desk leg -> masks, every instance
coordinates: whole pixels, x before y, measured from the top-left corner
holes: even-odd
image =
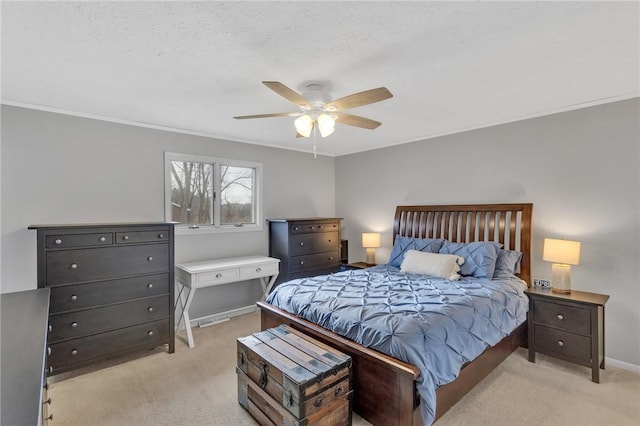
[[[184,321],[185,328],[187,335],[188,347],[192,348],[195,346],[193,338],[190,320],[189,313],[189,309],[194,297],[195,292],[195,288],[189,288],[186,297],[183,290],[180,294],[180,297],[183,310],[182,316]]]
[[[263,296],[261,299],[261,301],[267,300],[266,299],[274,284],[279,274],[277,273],[272,276],[271,277],[267,285],[267,278],[269,277],[262,277],[260,280],[263,292]]]

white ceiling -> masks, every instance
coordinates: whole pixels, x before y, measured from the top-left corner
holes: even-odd
[[[277,112],[296,111],[296,107],[261,84],[263,80],[277,80],[297,91],[306,80],[329,81],[333,99],[384,85],[396,96],[389,100],[348,111],[383,123],[376,131],[338,125],[334,134],[317,142],[320,154],[341,155],[607,102],[639,96],[639,2],[267,2],[2,2],[2,99],[3,103],[174,129],[226,139],[308,151],[313,148],[311,139],[296,139],[292,117],[234,121],[233,116]]]

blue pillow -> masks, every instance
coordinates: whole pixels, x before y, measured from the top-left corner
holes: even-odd
[[[453,254],[464,257],[465,261],[461,267],[460,274],[464,276],[473,276],[479,278],[493,278],[499,251],[502,245],[498,243],[492,242],[453,243],[445,241],[440,250],[440,253]]]
[[[432,253],[438,253],[445,239],[435,239],[406,237],[398,235],[396,238],[389,260],[388,264],[399,268],[403,261],[405,252],[409,250],[414,250]]]
[[[507,276],[511,276],[516,274],[520,272],[520,265],[522,256],[522,252],[511,250],[507,250],[501,249],[499,251],[494,272],[493,277]]]

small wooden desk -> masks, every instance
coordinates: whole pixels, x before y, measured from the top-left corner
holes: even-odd
[[[189,348],[194,348],[194,344],[190,321],[189,309],[193,301],[196,289],[201,288],[244,281],[259,278],[262,286],[263,294],[261,300],[265,299],[279,275],[279,259],[258,255],[242,257],[229,258],[187,263],[176,265],[176,281],[180,286],[178,299],[182,310],[177,326],[177,330],[184,321]]]

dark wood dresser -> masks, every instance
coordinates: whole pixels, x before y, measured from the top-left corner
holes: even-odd
[[[592,382],[599,383],[599,368],[604,369],[605,348],[604,337],[604,306],[610,296],[601,294],[572,290],[570,294],[554,293],[548,288],[531,287],[525,291],[530,300],[528,316],[528,340],[529,361],[534,362],[536,351],[591,368]]]
[[[281,259],[280,272],[276,284],[293,279],[336,272],[340,270],[341,218],[299,218],[295,219],[269,219],[269,256]]]
[[[33,225],[28,228],[37,230],[37,255],[38,287],[51,289],[48,329],[47,375],[56,374],[129,352],[166,345],[170,354],[175,350],[174,321],[174,227],[172,223],[131,224],[51,225]]]

